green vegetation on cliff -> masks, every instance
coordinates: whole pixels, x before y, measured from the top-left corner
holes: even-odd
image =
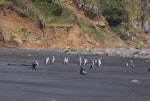
[[[6,2],[4,3],[8,2],[12,4],[15,8],[18,11],[28,16],[29,18],[36,19],[40,20],[43,24],[50,25],[63,25],[67,24],[71,22],[71,19],[72,11],[56,0],[53,0],[53,2],[48,2],[48,0],[1,0],[1,2]]]
[[[125,4],[124,4],[123,0],[112,0],[108,2],[108,0],[104,1],[103,0],[102,7],[102,13],[104,17],[105,17],[108,22],[110,26],[114,26],[119,25],[123,22],[128,22],[129,20],[128,14],[125,8]]]

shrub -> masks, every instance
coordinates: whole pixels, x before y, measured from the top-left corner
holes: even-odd
[[[58,16],[62,14],[63,10],[63,6],[61,5],[56,3],[52,11],[52,13],[56,16]]]
[[[106,19],[108,22],[110,26],[114,26],[119,25],[123,22],[128,22],[129,21],[128,14],[125,8],[125,5],[123,4],[123,0],[108,0],[110,1],[106,0],[105,1],[103,0],[102,7],[101,5],[102,9],[102,13],[105,18],[106,16]]]
[[[28,32],[28,29],[26,28],[22,28],[21,30],[22,34],[26,36]]]

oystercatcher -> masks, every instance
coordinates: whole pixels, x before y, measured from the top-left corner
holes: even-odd
[[[37,69],[35,68],[39,65],[38,61],[34,61],[34,63],[32,63],[32,69],[35,70]]]
[[[80,70],[80,74],[84,76],[88,74],[87,70],[86,72],[81,66]]]

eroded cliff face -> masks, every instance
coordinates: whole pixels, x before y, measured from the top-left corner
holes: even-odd
[[[73,11],[72,19],[72,23],[67,25],[68,26],[44,26],[41,30],[41,22],[39,21],[33,20],[29,18],[26,15],[16,12],[12,5],[8,5],[0,4],[0,47],[4,47],[23,48],[35,48],[46,49],[63,48],[84,49],[88,49],[101,47],[108,48],[115,48],[113,47],[122,48],[133,47],[150,48],[150,33],[149,35],[150,25],[149,19],[148,17],[142,21],[141,21],[137,19],[131,19],[130,23],[133,27],[132,26],[130,30],[123,29],[124,33],[131,35],[131,37],[127,42],[127,43],[118,36],[113,32],[111,30],[107,22],[103,16],[95,17],[92,21],[90,17],[94,16],[87,13],[87,9],[89,10],[91,8],[87,8],[85,10],[81,10],[74,4],[73,0],[72,1],[68,0],[59,0],[64,3],[64,5]],[[81,27],[80,23],[77,19],[82,18],[84,19],[94,26],[97,30],[101,30],[101,29],[105,31],[105,39],[99,40],[95,40],[91,34],[84,33]],[[147,2],[145,2],[146,6],[143,6],[137,9],[144,9],[145,12],[149,13],[149,1],[147,0]],[[93,12],[97,12],[96,15],[100,12],[94,9]],[[129,8],[129,12],[133,13],[134,15],[134,12]],[[133,0],[127,0],[131,2]],[[89,15],[87,17],[86,14],[88,14]],[[135,16],[133,15],[131,14],[131,16]],[[96,13],[91,13],[94,14]]]
[[[12,5],[6,5],[0,4],[0,43],[1,47],[6,47],[25,48],[40,48],[45,49],[64,48],[68,47],[70,48],[81,49],[98,47],[100,44],[100,43],[96,41],[90,36],[86,34],[83,34],[83,33],[79,25],[75,24],[74,24],[67,26],[45,26],[41,31],[40,24],[42,24],[38,21],[35,21],[30,19],[26,16],[15,11]]]

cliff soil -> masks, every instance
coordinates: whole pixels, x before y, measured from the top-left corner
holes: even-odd
[[[73,13],[72,17],[73,17],[77,18],[75,20],[72,18],[73,19],[72,23],[71,23],[66,26],[45,26],[42,30],[40,21],[29,19],[26,15],[18,13],[13,7],[12,5],[6,4],[0,4],[0,47],[15,48],[36,48],[45,49],[64,48],[83,49],[87,49],[101,47],[128,47],[124,44],[125,43],[119,39],[115,34],[111,32],[107,23],[103,17],[98,19],[99,20],[92,20],[86,17],[82,11],[80,11],[71,3],[70,2],[66,3],[61,0],[65,5],[66,6],[73,11]],[[101,40],[96,40],[92,35],[84,33],[79,22],[78,18],[82,18],[84,19],[97,28],[102,27],[106,27],[104,28],[108,35],[105,36],[108,38]]]

